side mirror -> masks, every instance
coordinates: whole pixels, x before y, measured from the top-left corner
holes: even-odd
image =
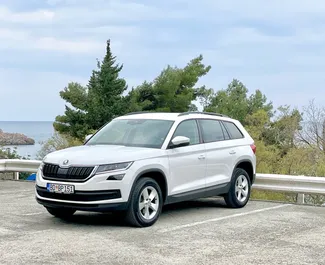
[[[83,142],[87,142],[93,135],[91,133],[89,136],[88,134],[85,138],[85,141]]]
[[[173,148],[176,147],[186,146],[190,144],[190,139],[188,137],[182,136],[177,136],[173,138],[171,142]]]

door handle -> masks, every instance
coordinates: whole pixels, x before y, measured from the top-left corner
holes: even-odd
[[[235,150],[234,150],[232,150],[228,153],[232,155],[237,153],[236,152]]]
[[[201,155],[197,158],[200,160],[201,160],[205,159],[205,155]]]

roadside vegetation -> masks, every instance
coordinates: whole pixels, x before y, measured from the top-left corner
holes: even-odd
[[[19,155],[16,149],[17,148],[4,148],[4,147],[0,145],[0,159],[22,159],[27,160],[31,158],[29,157],[24,157]],[[20,172],[19,174],[19,178],[22,179],[27,179],[30,174],[31,173],[24,172]],[[14,173],[0,173],[0,179],[2,179],[2,175],[11,175]]]
[[[192,102],[200,102],[200,110],[222,113],[241,121],[255,140],[257,147],[257,172],[262,173],[316,176],[325,176],[325,109],[315,105],[314,101],[308,102],[303,111],[287,106],[282,106],[276,109],[263,93],[259,90],[249,92],[247,87],[238,79],[233,79],[226,88],[215,92],[213,88],[197,85],[198,81],[209,73],[211,66],[203,64],[203,56],[199,55],[191,60],[182,68],[167,65],[154,80],[147,80],[135,87],[128,89],[127,81],[119,76],[124,64],[118,63],[110,48],[110,41],[106,42],[106,53],[103,60],[96,63],[96,67],[90,75],[88,84],[84,86],[77,82],[70,82],[60,93],[61,98],[66,102],[66,106],[61,115],[57,116],[53,125],[57,133],[45,143],[39,154],[39,158],[43,158],[49,152],[68,147],[82,144],[86,135],[92,133],[117,116],[136,111],[184,112],[190,110],[195,112],[199,108]],[[295,196],[281,193],[253,191],[253,197],[259,199],[294,200]],[[315,203],[323,199],[318,196],[309,196],[308,200]]]

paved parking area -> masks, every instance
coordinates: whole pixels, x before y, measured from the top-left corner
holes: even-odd
[[[197,264],[237,264],[325,264],[325,208],[321,207],[302,206],[252,201],[243,209],[238,210],[226,209],[222,200],[214,198],[179,204],[166,207],[159,221],[152,227],[144,229],[132,228],[126,226],[117,218],[110,214],[84,213],[78,211],[70,221],[63,221],[50,216],[43,207],[37,204],[34,199],[34,183],[7,181],[0,181],[0,264],[147,264],[153,265],[164,264],[180,264],[184,265]]]

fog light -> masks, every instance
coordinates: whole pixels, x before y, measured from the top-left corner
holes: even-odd
[[[119,174],[115,175],[112,175],[107,178],[107,180],[122,180],[125,174]]]

